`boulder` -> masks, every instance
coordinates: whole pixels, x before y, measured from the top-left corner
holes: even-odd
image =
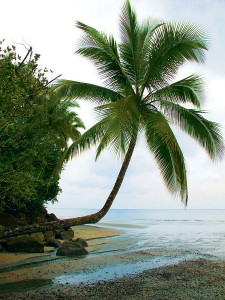
[[[56,214],[51,213],[50,214],[46,214],[46,217],[47,221],[51,222],[52,221],[58,221],[59,219],[54,215]]]
[[[85,248],[81,248],[76,246],[70,246],[72,245],[65,246],[64,245],[60,246],[57,250],[56,255],[59,256],[78,256],[87,255],[88,253],[88,252]]]
[[[82,238],[78,238],[74,241],[80,244],[84,247],[88,247],[88,243],[83,239]]]
[[[67,230],[69,231],[62,230],[62,231],[54,236],[58,239],[66,240],[68,241],[72,240],[73,236],[74,236],[74,232],[71,230]]]
[[[61,241],[57,239],[50,239],[46,241],[45,244],[47,246],[58,248],[59,247],[62,245]]]
[[[43,233],[46,239],[53,239],[55,236],[55,232],[51,231],[47,231],[43,232]]]
[[[31,238],[32,237],[20,236],[18,237],[12,238],[8,241],[7,246],[7,250],[10,252],[19,252],[38,253],[43,253],[44,251],[44,247],[43,243],[40,242]]]
[[[18,224],[18,222],[16,218],[10,214],[0,214],[0,225],[6,227],[16,227]]]
[[[80,243],[73,241],[65,241],[63,244],[63,246],[72,247],[84,248]]]
[[[41,242],[40,243],[44,242],[45,238],[43,233],[41,232],[36,232],[38,233],[33,233],[29,236],[34,240]]]
[[[66,233],[71,236],[72,239],[74,236],[74,231],[72,229],[68,229],[67,231],[66,229]]]

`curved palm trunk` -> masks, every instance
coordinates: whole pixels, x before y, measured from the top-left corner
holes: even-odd
[[[87,224],[93,224],[99,222],[106,214],[109,210],[120,188],[122,183],[128,167],[135,147],[136,141],[131,141],[124,160],[117,178],[112,190],[105,203],[101,210],[96,213],[80,217],[67,219],[63,220],[50,222],[39,224],[25,226],[12,229],[6,231],[0,232],[0,238],[5,238],[20,235],[37,232],[41,232],[63,228],[68,228],[72,226]]]

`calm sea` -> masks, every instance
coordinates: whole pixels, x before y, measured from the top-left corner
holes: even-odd
[[[112,209],[97,225],[125,230],[125,238],[129,237],[130,243],[125,250],[133,249],[138,250],[138,249],[161,248],[170,250],[177,249],[187,251],[196,256],[203,256],[215,258],[225,258],[225,210],[192,210],[188,209],[180,210],[146,210]],[[76,210],[62,209],[55,211],[56,215],[62,218],[79,216],[95,212],[95,210]]]

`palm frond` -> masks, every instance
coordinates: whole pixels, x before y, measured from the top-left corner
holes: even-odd
[[[103,104],[113,102],[123,97],[122,95],[116,92],[106,88],[96,85],[88,83],[84,83],[70,80],[60,80],[55,86],[54,84],[55,93],[57,93],[59,97],[64,98],[68,100],[75,99],[82,99],[91,101],[99,105],[99,104]]]
[[[145,124],[145,133],[147,144],[150,150],[153,154],[159,167],[165,183],[169,191],[176,194],[179,190],[181,199],[187,205],[188,197],[186,171],[186,169],[183,154],[176,139],[176,138],[164,116],[156,110],[145,110],[143,116]]]
[[[203,81],[201,77],[196,75],[192,75],[188,77],[176,82],[169,85],[156,91],[157,92],[150,93],[145,97],[144,101],[153,102],[157,102],[161,100],[161,99],[177,103],[190,103],[197,107],[198,108],[200,108],[204,98],[203,87]]]
[[[88,58],[96,65],[98,71],[106,86],[120,92],[121,91],[127,90],[130,92],[132,91],[132,87],[121,65],[118,50],[117,44],[115,40],[112,36],[107,37],[107,35],[91,27],[80,22],[77,22],[77,27],[83,31],[84,35],[81,41],[80,46],[76,53]]]
[[[207,50],[207,38],[204,32],[198,27],[188,23],[165,23],[165,24],[157,28],[152,36],[148,62],[148,68],[143,85],[143,88],[156,89],[165,86],[168,82],[172,80],[177,73],[179,67],[186,61],[204,62],[205,58],[205,50]]]
[[[124,69],[130,81],[135,87],[137,92],[140,85],[144,78],[146,66],[146,57],[148,46],[149,48],[150,37],[156,28],[160,25],[159,21],[153,20],[149,20],[143,23],[144,24],[139,24],[135,12],[132,8],[129,1],[126,1],[123,7],[122,12],[120,18],[120,27],[122,42],[119,46],[122,63]]]
[[[96,159],[100,154],[106,147],[118,157],[122,155],[126,152],[128,144],[132,139],[136,139],[139,129],[140,113],[136,97],[132,96],[128,96],[124,98],[113,103],[100,106],[96,107],[96,111],[99,117],[103,121],[105,125],[104,130],[104,136],[101,141],[97,150]]]
[[[64,161],[67,161],[75,156],[79,155],[86,150],[91,148],[91,147],[96,145],[104,135],[104,121],[100,121],[93,126],[84,133],[76,140],[71,144],[65,152],[64,157]]]
[[[185,108],[177,104],[166,101],[161,101],[161,107],[167,117],[171,119],[172,122],[189,135],[197,141],[206,151],[209,155],[211,159],[218,159],[222,158],[224,152],[224,148],[223,139],[220,132],[220,126],[215,122],[210,121],[204,118],[202,115],[205,112],[197,110]]]
[[[76,112],[70,109],[79,107],[78,103],[74,100],[68,101],[61,97],[60,95],[53,91],[48,97],[46,103],[48,114],[48,120],[49,128],[55,132],[55,134],[61,136],[64,141],[66,146],[69,139],[73,140],[79,137],[80,133],[79,128],[85,128],[84,124]]]

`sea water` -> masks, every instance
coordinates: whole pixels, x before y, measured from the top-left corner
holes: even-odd
[[[115,238],[113,245],[119,245],[117,250],[124,253],[129,256],[129,252],[136,251],[139,253],[148,253],[152,251],[154,255],[146,256],[145,260],[130,261],[125,263],[107,264],[107,258],[104,264],[98,269],[83,273],[73,273],[56,277],[53,281],[54,284],[65,284],[63,283],[78,284],[81,282],[88,283],[93,283],[100,280],[108,280],[125,276],[129,274],[137,274],[145,270],[178,263],[199,258],[214,259],[225,259],[225,210],[191,210],[187,209],[181,210],[138,210],[112,209],[98,224],[97,226],[114,228],[123,230],[124,233]],[[74,211],[64,209],[56,214],[63,218],[67,217],[80,216],[96,212],[93,210],[78,210]],[[110,255],[115,249],[108,252],[109,242],[106,245],[106,253],[101,253],[101,255]]]
[[[188,209],[170,210],[161,210],[149,209],[145,210],[131,209],[111,209],[103,219],[97,224],[101,226],[124,230],[130,239],[131,243],[129,246],[130,249],[138,249],[161,248],[186,250],[193,253],[197,253],[221,258],[225,258],[225,210],[192,210]],[[94,213],[96,210],[71,210],[63,209],[56,212],[58,216],[62,218],[80,216],[87,214]]]

